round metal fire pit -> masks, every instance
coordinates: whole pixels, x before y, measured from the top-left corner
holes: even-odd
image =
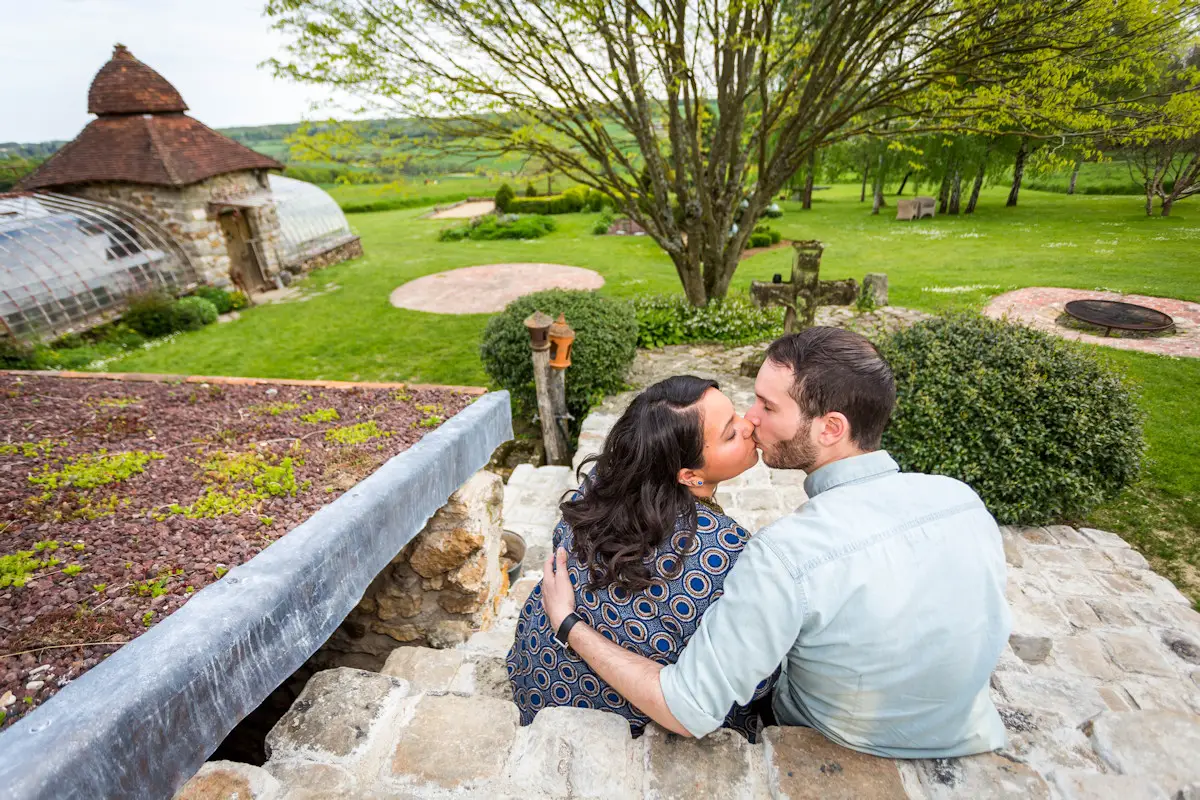
[[[1143,306],[1119,301],[1099,300],[1074,300],[1066,303],[1064,310],[1069,316],[1091,324],[1106,328],[1106,337],[1114,329],[1146,333],[1165,331],[1175,326],[1173,318],[1165,313]]]

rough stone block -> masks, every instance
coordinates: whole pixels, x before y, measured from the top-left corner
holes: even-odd
[[[526,563],[525,575],[512,586],[507,599],[518,608],[524,605],[529,596],[541,580],[540,564],[534,565]]]
[[[1200,713],[1200,694],[1194,690],[1191,683],[1184,678],[1169,679],[1139,676],[1128,678],[1121,682],[1121,688],[1132,699],[1135,709],[1146,711],[1154,710],[1187,713]]]
[[[452,695],[422,697],[411,720],[399,733],[390,766],[392,777],[407,778],[418,784],[431,784],[452,789],[487,780],[501,774],[514,740],[518,719],[517,709],[512,703],[478,697],[466,698]]]
[[[1089,598],[1086,602],[1093,610],[1103,625],[1110,627],[1131,627],[1137,625],[1135,618],[1131,615],[1127,604],[1119,600],[1104,598]]]
[[[450,685],[450,691],[456,694],[483,697],[512,702],[513,696],[504,658],[484,656],[471,658],[464,661]]]
[[[348,797],[361,796],[355,778],[348,770],[336,765],[305,761],[270,761],[263,767],[280,782],[286,791],[285,800],[335,800]]]
[[[1056,544],[1056,539],[1043,528],[1036,526],[1007,526],[1013,533],[1027,543],[1036,545],[1049,546]]]
[[[1163,789],[1152,781],[1139,777],[1120,775],[1098,774],[1089,772],[1060,770],[1055,772],[1052,779],[1063,800],[1172,800]]]
[[[1145,558],[1138,552],[1128,547],[1122,548],[1104,548],[1100,551],[1116,565],[1128,569],[1138,569],[1143,570],[1149,568],[1149,564]]]
[[[1122,538],[1113,533],[1091,528],[1082,528],[1078,531],[1089,540],[1103,547],[1120,548],[1127,548],[1130,546]]]
[[[1142,571],[1133,576],[1147,586],[1155,597],[1166,602],[1180,604],[1186,607],[1191,607],[1192,601],[1186,596],[1168,579],[1151,571]]]
[[[1050,526],[1044,526],[1044,530],[1054,538],[1056,542],[1062,546],[1076,548],[1093,548],[1093,543],[1073,528],[1065,525],[1052,525]]]
[[[1062,716],[1054,713],[1002,704],[997,704],[997,709],[1008,733],[1007,747],[998,752],[1004,757],[1024,763],[1036,764],[1042,774],[1048,768],[1100,770],[1100,764],[1087,739],[1078,729],[1067,725]]]
[[[1014,632],[1031,636],[1056,636],[1069,635],[1073,630],[1072,626],[1054,601],[1033,599],[1022,593],[1009,596],[1012,614],[1012,626]]]
[[[1183,662],[1187,664],[1200,666],[1200,643],[1190,635],[1171,630],[1160,632],[1159,638],[1169,651]]]
[[[1097,637],[1089,633],[1081,633],[1058,640],[1056,645],[1055,664],[1061,669],[1071,673],[1101,680],[1110,680],[1120,677],[1125,674],[1111,662]]]
[[[1014,705],[1051,711],[1060,714],[1072,725],[1077,725],[1104,712],[1108,707],[1092,684],[1086,680],[1066,677],[1044,677],[1012,672],[998,672],[993,675],[992,682],[1008,702]]]
[[[1012,567],[1019,568],[1024,565],[1024,556],[1016,537],[1010,535],[1002,536],[1002,542],[1007,564]]]
[[[699,740],[677,736],[666,732],[654,725],[649,725],[644,736],[647,768],[645,797],[657,800],[752,800],[767,795],[761,746],[752,746],[738,734],[729,730],[719,730]]]
[[[519,729],[508,765],[508,774],[515,787],[534,796],[594,798],[636,797],[642,794],[643,767],[641,746],[636,746],[630,734],[628,722],[621,716],[600,711],[567,707],[551,707],[538,712],[531,726]]]
[[[395,649],[389,656],[382,670],[382,674],[407,681],[412,693],[449,691],[451,684],[463,661],[464,656],[462,652],[457,650],[425,648],[421,647],[401,647]]]
[[[1169,712],[1136,712],[1103,714],[1085,729],[1099,755],[1110,768],[1121,774],[1146,777],[1157,782],[1169,791],[1174,791],[1191,782],[1200,781],[1200,716]]]
[[[468,640],[472,632],[471,625],[465,621],[457,620],[443,620],[436,623],[426,634],[427,641],[431,647],[441,649],[454,647]]]
[[[1042,663],[1049,655],[1053,646],[1052,640],[1044,636],[1033,636],[1014,633],[1009,638],[1009,644],[1016,655],[1023,661],[1027,663]]]
[[[958,800],[965,797],[974,800],[1026,800],[1032,798],[1043,799],[1049,797],[1049,788],[1041,777],[1029,767],[992,753],[957,759],[936,759],[917,762],[921,784],[930,800]]]
[[[1104,595],[1104,591],[1100,584],[1084,569],[1079,567],[1071,568],[1047,567],[1042,570],[1042,574],[1053,593],[1057,595],[1083,595],[1087,596]]]
[[[908,798],[894,761],[864,754],[838,746],[814,730],[800,727],[772,727],[765,732],[766,752],[774,794],[796,800],[821,799],[876,800]]]
[[[1059,600],[1059,605],[1073,627],[1084,629],[1091,629],[1097,627],[1101,624],[1100,618],[1085,598],[1077,597],[1066,597]]]
[[[1130,711],[1137,710],[1137,706],[1132,701],[1128,694],[1122,689],[1118,687],[1102,686],[1097,690],[1100,695],[1108,706],[1109,710],[1116,712]]]
[[[1124,670],[1151,675],[1170,676],[1177,674],[1173,666],[1166,660],[1161,643],[1150,635],[1136,632],[1107,632],[1098,634],[1108,650],[1114,663]]]
[[[226,761],[211,761],[205,763],[201,768],[174,796],[174,800],[274,800],[282,797],[283,788],[275,777],[262,768],[248,764]]]
[[[306,757],[344,759],[366,742],[371,727],[382,716],[389,696],[402,697],[408,694],[407,684],[403,681],[376,673],[347,668],[338,668],[315,673],[294,704],[266,736],[266,752],[270,758]]]

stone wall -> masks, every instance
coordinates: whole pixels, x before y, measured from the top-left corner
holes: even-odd
[[[508,589],[507,576],[500,568],[503,485],[498,475],[481,470],[455,492],[424,528],[371,583],[361,601],[322,650],[325,663],[379,670],[391,651],[402,643],[442,648],[461,644],[472,632],[488,626]]]
[[[200,182],[182,187],[119,183],[88,184],[72,188],[69,193],[95,200],[109,202],[135,210],[164,228],[184,250],[201,282],[221,286],[230,285],[230,260],[218,219],[218,208],[210,204],[226,201],[262,203],[256,206],[242,208],[248,218],[253,235],[259,240],[258,254],[264,276],[269,281],[281,270],[279,247],[281,233],[274,203],[270,199],[266,171],[247,170],[218,175]]]
[[[295,264],[286,265],[285,269],[294,274],[301,274],[363,256],[363,250],[360,238],[356,237],[336,245],[320,253],[302,260]]]

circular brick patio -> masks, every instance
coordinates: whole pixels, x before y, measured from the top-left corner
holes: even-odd
[[[604,285],[604,278],[594,271],[577,267],[544,263],[501,263],[457,269],[425,276],[402,285],[392,292],[389,299],[391,304],[398,308],[446,314],[490,313],[502,310],[509,302],[521,296],[548,289],[596,290]]]
[[[1006,293],[993,298],[983,312],[994,319],[1006,316],[1011,320],[1073,340],[1093,344],[1164,355],[1200,358],[1200,304],[1181,300],[1111,292],[1042,287],[1031,287]],[[1177,333],[1173,335],[1147,338],[1125,338],[1099,336],[1064,327],[1055,321],[1063,314],[1066,302],[1081,299],[1117,300],[1145,306],[1173,316]]]

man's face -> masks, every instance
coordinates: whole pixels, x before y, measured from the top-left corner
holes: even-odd
[[[818,457],[818,448],[811,435],[813,420],[804,416],[790,393],[793,382],[792,369],[767,360],[759,370],[755,383],[756,401],[744,417],[755,426],[754,439],[761,450],[764,463],[771,468],[811,470]]]

